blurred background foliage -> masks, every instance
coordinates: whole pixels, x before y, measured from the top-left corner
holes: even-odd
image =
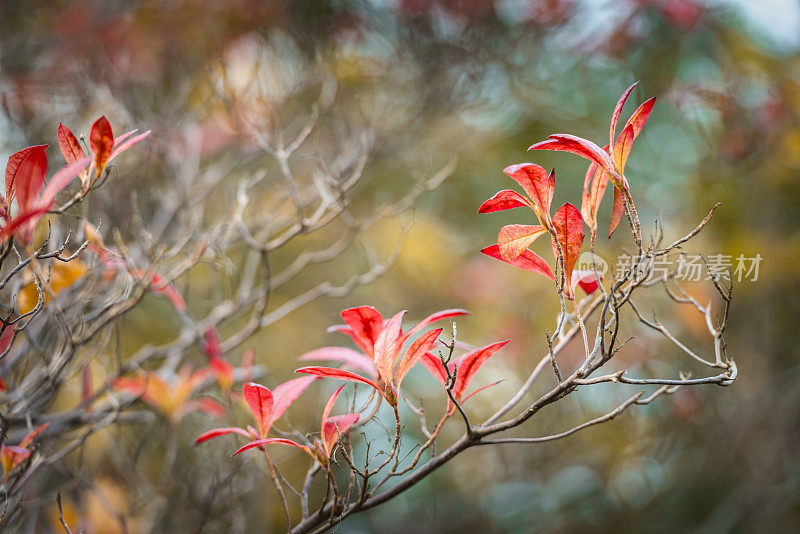
[[[352,199],[355,212],[397,197],[414,179],[454,159],[457,170],[440,188],[421,197],[410,220],[382,223],[368,230],[368,245],[383,257],[402,239],[400,258],[388,274],[342,299],[319,300],[287,316],[251,340],[269,387],[290,377],[298,354],[342,340],[324,332],[344,307],[372,303],[386,315],[407,308],[415,319],[443,307],[464,307],[473,313],[458,324],[461,340],[479,345],[510,336],[514,341],[483,373],[508,380],[476,401],[472,409],[482,414],[505,398],[546,347],[543,334],[558,307],[545,281],[480,256],[479,249],[493,242],[502,223],[520,222],[518,213],[476,216],[481,200],[513,184],[500,172],[506,165],[530,160],[557,169],[556,205],[579,202],[585,163],[574,156],[524,152],[528,145],[560,130],[602,141],[614,101],[632,81],[642,80],[632,99],[660,97],[626,172],[644,221],[660,220],[673,238],[693,227],[718,200],[722,205],[694,251],[763,257],[758,281],[736,284],[729,349],[741,372],[734,387],[686,391],[567,440],[533,447],[510,445],[469,451],[412,490],[340,526],[342,532],[795,532],[800,526],[800,369],[798,365],[800,162],[800,9],[795,1],[601,0],[277,0],[3,1],[0,5],[0,150],[6,155],[25,145],[53,141],[59,120],[84,133],[95,117],[104,113],[120,132],[135,127],[154,130],[149,144],[125,161],[91,207],[106,224],[130,236],[129,189],[135,188],[143,205],[181,180],[180,173],[225,159],[239,162],[235,172],[273,171],[244,134],[243,117],[269,129],[272,118],[297,131],[330,77],[338,87],[320,122],[329,137],[363,129],[374,144],[365,180]],[[145,478],[158,479],[163,442],[172,430],[157,420],[149,427],[114,429],[93,438],[80,466],[103,491],[65,497],[68,514],[101,532],[119,531],[110,507],[135,511]],[[178,427],[176,481],[182,487],[164,524],[181,531],[197,529],[197,518],[181,512],[202,486],[228,472],[228,450],[191,448],[194,436],[211,423],[192,414]],[[150,297],[120,325],[116,338],[123,357],[144,344],[164,342],[176,333],[177,321],[164,299]],[[244,470],[233,497],[243,526],[281,525],[281,514],[265,477]],[[615,400],[594,394],[573,400],[527,427],[536,434],[561,427],[574,416],[597,414]],[[321,271],[307,270],[275,294],[273,305],[321,279],[346,280],[364,259],[349,254]],[[192,307],[202,311],[213,303],[225,266],[212,266],[178,282]],[[289,416],[297,428],[314,428],[323,394],[308,393]],[[640,331],[628,368],[676,357],[653,348]],[[137,465],[118,465],[106,451],[110,447],[142,448]],[[411,376],[424,403],[439,399],[431,378],[419,372]],[[291,451],[276,453],[289,477],[306,462]],[[609,243],[601,235],[600,254],[611,261],[621,249],[619,235]],[[698,324],[678,313],[669,319],[691,334]],[[205,360],[200,348],[186,358],[200,367]],[[284,265],[303,249],[299,247],[274,261]],[[334,227],[315,240],[336,239]],[[222,211],[229,207],[222,199],[208,209]]]

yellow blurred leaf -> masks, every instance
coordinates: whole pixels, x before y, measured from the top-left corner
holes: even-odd
[[[49,265],[46,272],[49,277],[48,284],[53,293],[57,295],[62,291],[70,287],[86,275],[86,267],[80,260],[76,259],[69,262],[56,261]],[[38,291],[33,281],[31,273],[28,273],[28,281],[20,290],[17,297],[17,312],[22,315],[29,312],[34,309],[37,304],[39,297]],[[49,300],[49,296],[45,290],[45,305]]]

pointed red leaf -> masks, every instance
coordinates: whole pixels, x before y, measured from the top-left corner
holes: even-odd
[[[195,444],[199,444],[210,439],[218,437],[224,435],[235,433],[246,437],[250,437],[250,434],[245,430],[241,428],[235,427],[228,427],[226,428],[218,428],[212,429],[201,434],[196,440]]]
[[[341,362],[346,366],[374,375],[376,371],[373,360],[364,354],[352,349],[344,347],[332,347],[323,347],[309,352],[299,357],[298,360],[303,361],[314,361],[318,360],[329,361],[337,361]]]
[[[488,345],[470,352],[460,357],[458,364],[458,370],[456,378],[456,383],[453,389],[453,394],[459,400],[463,395],[470,382],[481,366],[511,340],[505,340]]]
[[[657,98],[653,97],[644,102],[631,116],[626,123],[624,127],[632,126],[633,130],[633,139],[636,139],[644,127],[651,113]]]
[[[29,224],[33,224],[39,220],[44,215],[49,211],[45,209],[40,209],[33,211],[29,211],[18,215],[7,222],[0,230],[0,243],[4,242],[17,232],[20,228]],[[29,239],[27,236],[20,240],[26,245]]]
[[[542,258],[531,251],[526,249],[515,259],[511,261],[507,261],[502,258],[500,253],[499,246],[495,244],[482,249],[481,252],[486,255],[505,262],[516,267],[529,271],[541,274],[555,282],[555,277],[551,268]]]
[[[496,381],[481,387],[475,390],[462,398],[462,403],[465,403],[468,399],[477,394],[481,392],[502,382],[502,380],[497,380],[499,381]]]
[[[332,378],[336,379],[362,383],[366,384],[374,388],[383,395],[384,393],[375,382],[354,373],[342,369],[314,366],[310,366],[297,369],[295,372],[309,374],[326,378]]]
[[[375,341],[380,333],[383,329],[383,319],[378,311],[374,308],[370,306],[361,306],[341,311],[341,315],[351,332],[347,332],[354,340],[365,352],[369,356],[373,355]]]
[[[613,172],[613,164],[608,154],[597,145],[589,140],[568,134],[552,134],[549,139],[533,145],[528,150],[543,150],[566,151],[578,155],[596,163],[610,172]]]
[[[614,187],[614,194],[613,203],[609,226],[608,237],[611,237],[617,228],[623,216],[625,211],[622,192],[618,189]]]
[[[281,444],[295,447],[304,451],[316,460],[316,457],[309,447],[307,447],[290,440],[281,438],[269,438],[265,439],[261,439],[250,442],[238,449],[234,454],[234,456],[253,448],[260,447],[270,444]]]
[[[628,125],[623,130],[614,146],[614,158],[617,168],[620,172],[624,172],[624,167],[632,147],[634,139],[633,125]]]
[[[278,419],[279,419],[288,408],[305,390],[317,378],[313,376],[296,378],[291,379],[274,388],[272,392],[274,402],[270,419],[270,424],[274,423]]]
[[[445,386],[447,379],[447,374],[439,357],[436,356],[429,352],[427,352],[422,356],[420,360],[425,368],[439,381],[442,386]]]
[[[633,90],[638,85],[638,81],[630,86],[622,95],[616,105],[612,115],[610,126],[610,135],[609,140],[612,146],[614,146],[614,141],[617,126],[622,110],[627,99]]]
[[[70,164],[82,160],[85,156],[82,148],[78,140],[71,130],[59,122],[57,137],[60,150],[67,164]]]
[[[461,309],[446,309],[433,313],[424,319],[408,331],[403,334],[402,339],[403,343],[411,336],[422,329],[431,324],[438,321],[454,317],[465,315],[469,313],[468,311]]]
[[[130,138],[127,141],[121,142],[120,138],[124,139],[131,134],[135,132],[135,130],[121,136],[115,141],[114,147],[106,163],[108,163],[122,153],[149,136],[151,132],[149,130],[143,133]]]
[[[608,174],[601,168],[594,163],[592,163],[587,171],[582,200],[581,210],[581,214],[583,218],[590,230],[593,242],[597,227],[597,213],[608,183]]]
[[[20,212],[27,211],[32,205],[34,200],[41,190],[44,184],[47,170],[47,161],[46,150],[49,145],[38,145],[36,146],[28,147],[13,154],[9,157],[5,172],[6,200],[9,208],[15,197],[17,199]]]
[[[40,425],[33,430],[29,433],[17,444],[21,447],[26,447],[31,444],[36,437],[40,434],[48,427],[50,423],[45,423]]]
[[[521,195],[515,191],[511,190],[501,190],[482,204],[479,208],[478,213],[487,213],[522,207],[530,207],[532,210],[532,205]]]
[[[396,357],[400,349],[402,322],[403,317],[407,311],[401,311],[391,318],[386,324],[376,340],[374,347],[374,363],[380,377],[387,383],[393,382],[393,369]]]
[[[91,127],[90,136],[90,146],[98,178],[100,176],[110,158],[113,149],[114,141],[111,125],[105,117],[101,116]]]
[[[528,225],[514,224],[505,226],[499,232],[497,241],[503,261],[513,261],[518,257],[540,236],[548,232],[545,227],[538,225]]]
[[[566,292],[569,297],[571,294],[571,289],[569,283],[576,260],[577,261],[584,238],[583,227],[583,221],[580,213],[576,207],[570,203],[566,203],[559,208],[553,218],[553,223],[557,237],[564,255],[564,260],[565,278],[567,282]],[[559,258],[559,252],[555,240],[551,238],[551,242],[555,258]]]
[[[554,175],[548,172],[541,166],[530,163],[522,163],[506,167],[503,172],[513,179],[523,188],[533,204],[533,208],[539,217],[542,224],[546,224],[549,220],[550,208],[554,191]]]
[[[257,423],[259,430],[259,435],[265,437],[269,431],[271,425],[272,419],[271,415],[273,410],[274,400],[272,392],[264,386],[256,383],[250,382],[243,387],[244,397]]]
[[[331,451],[341,435],[347,432],[353,424],[359,420],[359,414],[350,413],[350,414],[336,416],[325,420],[322,426],[321,435],[325,451],[328,457],[330,457]]]
[[[424,354],[432,348],[436,340],[443,330],[440,328],[428,332],[419,337],[408,349],[398,363],[397,372],[397,385],[400,386],[405,376]]]
[[[64,189],[90,162],[90,158],[87,157],[66,166],[58,170],[50,179],[39,195],[34,204],[36,209],[51,209],[55,201],[56,195]]]

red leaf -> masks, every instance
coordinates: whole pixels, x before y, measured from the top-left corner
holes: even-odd
[[[481,366],[492,356],[511,340],[505,340],[488,345],[470,352],[460,357],[459,356],[458,369],[456,379],[456,383],[453,389],[454,396],[458,399],[463,395],[470,382]]]
[[[239,434],[246,437],[250,437],[250,434],[245,430],[241,428],[235,427],[229,427],[227,428],[216,428],[205,432],[200,435],[196,440],[196,444],[199,444],[210,439],[217,437],[234,433]]]
[[[611,237],[617,228],[623,216],[625,211],[622,193],[618,188],[614,188],[614,196],[612,210],[610,218],[608,237]]]
[[[78,140],[71,130],[59,122],[57,135],[59,147],[63,157],[68,164],[74,163],[81,160],[85,157],[83,150]]]
[[[383,319],[378,311],[374,308],[370,306],[361,306],[341,311],[341,315],[347,325],[351,331],[347,332],[359,346],[371,357],[374,353],[374,343],[380,333],[383,329]]]
[[[528,225],[514,224],[505,226],[499,232],[497,241],[503,261],[513,261],[523,253],[538,237],[547,232],[545,227],[538,225]]]
[[[141,134],[135,136],[123,142],[121,141],[136,131],[135,130],[121,136],[115,140],[114,147],[106,163],[109,162],[125,151],[149,136],[151,132],[149,130]]]
[[[47,161],[46,150],[49,145],[37,145],[20,150],[9,157],[5,172],[6,200],[9,208],[14,198],[17,198],[20,212],[28,211],[33,205],[33,201],[39,193],[44,184],[47,168]]]
[[[593,242],[596,234],[597,226],[597,213],[608,183],[608,174],[596,164],[592,163],[587,171],[584,187],[581,209],[581,214],[590,230]]]
[[[487,213],[522,207],[529,207],[533,209],[532,204],[514,190],[501,190],[492,197],[484,202],[479,208],[478,213]]]
[[[40,434],[48,427],[50,423],[44,423],[37,427],[29,433],[17,444],[21,447],[26,447],[31,444],[36,437]]]
[[[401,311],[391,318],[386,324],[376,340],[374,347],[374,363],[380,377],[387,383],[393,382],[393,369],[396,357],[399,351],[401,340],[400,340],[403,316],[407,311]]]
[[[522,163],[506,167],[503,172],[513,179],[523,188],[533,204],[533,208],[539,217],[541,222],[546,225],[549,221],[550,217],[550,208],[554,191],[554,177],[553,173],[548,174],[546,170],[540,166],[530,163]]]
[[[321,420],[323,424],[328,418],[334,404],[345,385],[342,385],[333,392],[326,403],[325,407],[324,407]]]
[[[40,210],[30,211],[18,215],[7,222],[0,230],[0,243],[4,242],[18,231],[22,227],[29,223],[33,224],[42,216],[47,213],[48,209],[38,209]],[[27,244],[27,238],[23,239],[23,244]]]
[[[627,99],[633,90],[638,85],[638,81],[630,86],[622,95],[616,105],[612,115],[610,126],[610,135],[609,139],[611,146],[614,146],[614,141],[617,126],[622,110]]]
[[[238,449],[234,454],[234,456],[253,448],[260,447],[270,444],[280,444],[292,446],[302,450],[316,460],[316,457],[311,450],[307,447],[290,440],[281,438],[269,438],[252,441]]]
[[[462,403],[463,403],[473,396],[481,392],[502,382],[502,380],[499,380],[481,387],[475,390],[469,394],[464,397],[463,396]]]
[[[620,172],[624,172],[624,167],[631,150],[634,139],[633,125],[628,125],[623,130],[614,146],[614,158],[616,166]]]
[[[226,413],[226,408],[219,402],[210,398],[200,398],[189,401],[185,406],[185,412],[190,412],[194,410],[205,413],[214,417],[220,417]]]
[[[272,392],[265,386],[251,382],[244,385],[243,391],[245,399],[258,425],[260,436],[265,437],[270,429],[272,419],[271,415],[273,410],[274,400]]]
[[[106,117],[102,116],[91,126],[90,137],[90,147],[93,155],[97,176],[100,176],[111,156],[114,144],[114,140],[111,126]]]
[[[589,140],[568,134],[555,134],[550,136],[550,139],[532,145],[528,150],[549,150],[570,152],[585,158],[596,163],[610,172],[613,172],[613,164],[608,154],[597,145]]]
[[[569,203],[565,203],[556,213],[553,218],[553,223],[558,241],[564,254],[564,260],[565,278],[568,283],[565,289],[567,296],[571,296],[571,289],[568,284],[571,278],[574,265],[578,258],[584,237],[583,230],[583,221],[580,213],[576,207]],[[550,238],[554,255],[557,259],[559,255],[558,247],[554,239]]]
[[[317,378],[313,376],[296,378],[291,379],[274,388],[272,392],[274,403],[270,420],[270,425],[279,418],[288,408],[305,390]]]
[[[317,360],[330,361],[337,361],[341,362],[345,365],[365,372],[371,375],[375,374],[376,370],[372,359],[364,354],[352,349],[344,347],[323,347],[304,354],[297,359],[301,361],[313,361]]]
[[[328,457],[329,457],[332,449],[338,440],[339,436],[347,432],[351,426],[359,420],[359,414],[350,413],[352,414],[341,415],[330,418],[324,421],[321,431],[321,435],[324,448]]]
[[[442,386],[445,386],[447,379],[447,375],[443,365],[439,357],[438,357],[428,352],[421,357],[421,361],[428,371],[439,381]]]
[[[408,349],[400,361],[397,368],[397,385],[400,386],[404,377],[426,352],[430,350],[443,330],[440,328],[428,332],[419,337]]]
[[[323,377],[362,383],[366,384],[374,388],[383,395],[384,393],[375,382],[354,373],[342,369],[314,366],[310,366],[297,369],[295,372],[300,373],[310,374]]]
[[[631,116],[626,123],[624,127],[632,126],[633,130],[633,139],[636,139],[644,127],[651,113],[657,98],[653,97],[644,102]]]
[[[405,342],[409,337],[432,323],[445,319],[468,314],[468,311],[461,309],[446,309],[432,314],[428,316],[407,332],[402,335],[402,342]]]
[[[516,267],[529,271],[541,274],[555,282],[555,277],[551,268],[542,258],[531,251],[526,249],[515,259],[511,261],[507,261],[502,258],[500,253],[499,246],[495,244],[487,247],[481,250],[482,254],[498,259]]]
[[[90,158],[84,158],[68,165],[58,170],[47,183],[35,203],[35,208],[49,210],[55,202],[56,195],[64,189],[90,162]]]

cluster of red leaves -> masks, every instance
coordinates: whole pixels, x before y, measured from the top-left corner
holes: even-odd
[[[521,186],[526,195],[510,190],[500,191],[481,205],[478,212],[487,213],[527,206],[533,210],[539,221],[539,225],[509,224],[500,230],[497,243],[482,250],[485,254],[523,269],[541,274],[557,282],[553,270],[547,262],[528,248],[541,235],[549,232],[554,256],[559,265],[563,257],[563,272],[568,283],[564,289],[565,296],[573,299],[574,285],[580,285],[588,294],[597,289],[599,282],[592,272],[573,271],[584,240],[583,223],[589,227],[593,246],[597,229],[597,212],[609,180],[613,184],[615,191],[609,231],[609,238],[617,227],[624,213],[624,195],[630,188],[623,172],[634,141],[641,132],[653,108],[655,98],[648,99],[632,114],[615,140],[617,125],[625,102],[638,82],[630,86],[617,102],[611,118],[609,144],[602,148],[590,140],[568,134],[553,134],[546,140],[531,146],[528,150],[549,150],[573,153],[591,161],[584,182],[584,192],[580,211],[570,203],[563,204],[551,218],[550,214],[555,185],[555,171],[548,172],[540,166],[530,162],[508,166],[504,172]]]
[[[48,163],[46,152],[48,145],[38,145],[25,148],[10,156],[5,171],[5,197],[0,193],[0,215],[4,220],[0,233],[0,243],[14,235],[22,245],[29,245],[38,222],[54,205],[56,195],[68,185],[76,176],[80,176],[84,192],[88,190],[111,160],[146,137],[150,132],[131,137],[135,130],[114,139],[110,125],[103,116],[93,124],[90,136],[90,146],[92,157],[85,156],[78,140],[67,128],[59,124],[58,133],[59,147],[68,164],[53,175],[45,186]],[[12,215],[12,204],[16,199],[16,212]]]
[[[379,312],[371,306],[360,306],[342,311],[341,315],[346,324],[342,326],[336,326],[331,329],[348,335],[363,352],[343,347],[324,347],[301,356],[300,360],[333,360],[369,374],[369,379],[346,369],[315,366],[299,368],[296,372],[366,384],[374,388],[393,406],[397,405],[399,389],[404,378],[410,370],[434,345],[442,332],[441,328],[431,330],[421,335],[404,351],[403,346],[413,335],[436,321],[466,314],[466,310],[450,309],[434,313],[406,332],[402,331],[402,319],[406,312],[402,311],[385,321]]]

